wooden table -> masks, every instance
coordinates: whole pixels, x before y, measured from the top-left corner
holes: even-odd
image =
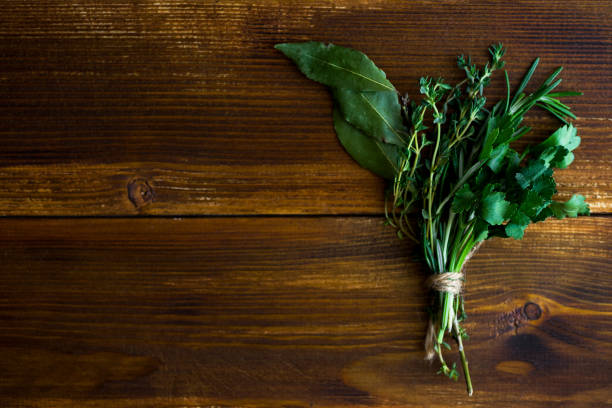
[[[358,1],[200,1],[4,0],[0,17],[0,314],[0,407],[191,407],[202,406],[293,407],[403,406],[410,407],[600,407],[612,405],[612,270],[611,266],[612,156],[612,7],[609,2],[573,1],[556,2]],[[416,96],[418,77],[428,74],[454,81],[461,77],[453,58],[462,52],[484,62],[489,43],[501,41],[507,46],[507,69],[515,84],[536,55],[543,58],[534,80],[539,82],[558,64],[565,66],[563,89],[584,91],[584,96],[570,99],[582,141],[572,168],[557,173],[561,199],[580,191],[591,204],[593,217],[550,221],[530,227],[523,241],[490,239],[469,263],[466,295],[471,337],[467,344],[476,394],[468,399],[463,385],[435,375],[436,368],[422,360],[427,298],[423,285],[427,272],[411,255],[414,248],[383,225],[383,182],[354,163],[338,144],[331,125],[331,102],[324,88],[304,78],[286,58],[272,48],[276,42],[322,40],[363,50],[383,69],[399,90]],[[533,139],[543,137],[555,121],[538,111],[526,119],[534,126]],[[488,91],[492,99],[504,94],[503,80],[498,76]]]

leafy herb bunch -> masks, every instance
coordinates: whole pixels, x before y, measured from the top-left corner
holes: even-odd
[[[535,59],[512,97],[508,75],[504,70],[507,89],[507,96],[488,109],[483,93],[494,71],[504,68],[502,43],[489,48],[490,60],[484,67],[479,67],[468,58],[458,56],[458,65],[467,78],[452,87],[441,78],[421,77],[419,85],[421,97],[418,102],[401,97],[382,71],[363,53],[347,48],[316,42],[277,44],[276,48],[292,59],[307,77],[330,87],[334,100],[333,121],[338,138],[347,151],[359,164],[389,181],[386,211],[388,223],[396,228],[399,237],[413,240],[422,247],[424,259],[431,272],[430,285],[434,291],[430,313],[430,321],[425,343],[427,359],[438,357],[441,367],[439,372],[457,380],[458,374],[454,364],[449,367],[442,353],[442,347],[450,348],[444,339],[447,334],[457,341],[468,392],[473,393],[463,341],[467,336],[461,325],[466,317],[461,289],[464,265],[482,241],[492,237],[521,239],[528,225],[553,216],[561,218],[590,213],[583,196],[575,195],[566,202],[555,201],[556,185],[553,175],[554,168],[566,168],[574,159],[572,151],[581,143],[575,127],[568,122],[575,115],[558,99],[581,94],[576,92],[552,92],[562,82],[557,77],[563,68],[559,68],[531,94],[524,92],[539,62]],[[557,117],[564,124],[541,143],[528,146],[520,153],[510,145],[531,130],[522,123],[525,114],[536,105]]]

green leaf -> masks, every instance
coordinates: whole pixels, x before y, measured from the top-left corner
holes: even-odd
[[[565,148],[560,146],[557,150],[557,153],[551,165],[556,168],[563,169],[567,168],[574,160],[574,154]]]
[[[549,200],[557,192],[556,187],[556,183],[553,177],[544,175],[535,180],[532,184],[532,190],[540,194],[544,199]]]
[[[562,146],[571,151],[578,147],[581,140],[579,136],[577,136],[577,129],[573,125],[569,124],[559,128],[550,136],[539,145],[543,147],[556,146]]]
[[[500,225],[506,220],[510,207],[510,203],[504,199],[505,195],[501,192],[494,192],[485,196],[481,202],[480,211],[481,217],[491,225]]]
[[[518,101],[520,95],[523,91],[531,78],[539,62],[539,58],[536,58],[523,78],[521,83],[518,88],[515,92],[515,94],[511,102],[511,105],[515,105],[515,102],[519,102]]]
[[[505,226],[504,230],[507,236],[517,240],[521,240],[523,238],[527,225],[522,225],[511,223],[510,223]]]
[[[563,169],[564,168],[571,164],[574,158],[572,151],[579,146],[581,140],[579,136],[577,136],[577,130],[573,125],[569,124],[559,128],[550,136],[536,147],[534,151],[539,152],[543,152],[548,148],[557,147],[561,147],[565,149],[557,149],[558,154],[556,155],[551,164],[552,166]]]
[[[365,54],[349,48],[318,42],[306,42],[302,43],[288,43],[276,44],[275,48],[283,53],[289,58],[294,61],[302,73],[311,79],[331,87],[345,88],[357,91],[395,91],[393,85],[388,81],[384,72],[377,67]]]
[[[407,132],[402,120],[401,109],[396,92],[357,92],[349,89],[337,88],[332,91],[345,120],[362,131],[367,135],[383,142],[393,144],[400,146],[405,146],[405,139]]]
[[[585,199],[582,195],[574,194],[571,199],[564,203],[555,201],[549,207],[552,211],[553,215],[557,218],[562,219],[566,217],[576,217],[579,215],[589,215],[590,211],[589,206],[585,201]]]
[[[536,160],[531,160],[527,166],[522,169],[519,173],[516,173],[515,177],[519,185],[524,189],[528,188],[535,180],[544,175],[549,176],[552,174],[552,170],[547,166],[545,161],[538,159]]]
[[[505,232],[507,236],[519,240],[523,238],[525,230],[531,221],[529,217],[520,210],[516,208],[510,218],[510,222],[505,226]]]
[[[491,151],[490,156],[491,157],[487,163],[489,167],[494,173],[498,173],[502,169],[503,161],[508,150],[510,146],[506,143],[499,145]]]
[[[469,185],[466,183],[456,192],[452,202],[452,211],[456,213],[461,213],[470,209],[474,209],[477,203],[477,198],[474,193],[470,190]]]
[[[549,205],[549,207],[544,208],[536,217],[531,220],[532,223],[543,221],[552,216],[553,216],[553,213]]]
[[[512,148],[508,148],[508,149],[505,155],[505,169],[506,174],[510,174],[514,175],[518,170],[520,163],[521,159],[518,153]]]
[[[490,158],[492,150],[495,142],[499,134],[499,128],[492,128],[495,122],[493,117],[489,122],[489,128],[486,134],[481,152],[479,156],[479,160],[485,160]]]
[[[528,190],[523,201],[519,207],[524,214],[530,218],[534,218],[545,208],[550,204],[550,201],[545,199],[541,196],[534,190]]]
[[[474,227],[473,236],[474,234],[474,242],[477,242],[482,241],[488,238],[489,238],[489,233],[488,229],[489,225],[488,223],[480,219],[476,219],[476,221]]]
[[[558,147],[556,146],[553,146],[546,148],[540,153],[538,158],[544,162],[547,167],[550,167],[552,161],[554,161],[554,160],[557,155],[558,151]],[[532,151],[533,155],[537,154],[537,152],[534,148]]]
[[[393,179],[399,170],[399,162],[401,157],[401,153],[397,147],[393,145],[384,143],[369,137],[359,130],[345,121],[337,108],[334,108],[333,115],[334,125],[338,138],[345,149],[361,166],[386,179]]]

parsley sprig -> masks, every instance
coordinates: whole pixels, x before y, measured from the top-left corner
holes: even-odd
[[[556,185],[553,175],[554,169],[565,169],[574,159],[573,150],[581,143],[575,128],[569,121],[576,116],[560,99],[581,94],[577,92],[553,92],[562,81],[557,78],[563,68],[558,68],[532,93],[525,92],[540,60],[534,61],[516,90],[512,94],[508,73],[504,71],[507,95],[488,109],[484,91],[495,71],[503,69],[505,49],[500,43],[489,48],[490,60],[481,68],[468,57],[458,56],[457,66],[465,72],[465,79],[453,86],[438,78],[424,77],[420,79],[418,100],[401,97],[383,73],[363,53],[347,48],[310,42],[291,44],[277,44],[277,48],[294,61],[305,75],[330,87],[334,100],[334,127],[343,146],[361,165],[390,181],[385,209],[388,224],[396,228],[399,237],[410,239],[421,246],[425,262],[435,279],[461,279],[465,263],[484,240],[494,237],[521,239],[528,225],[552,217],[575,217],[590,212],[583,196],[575,195],[565,203],[554,200]],[[462,324],[466,317],[463,295],[457,288],[457,282],[449,282],[453,285],[439,287],[432,297],[427,345],[429,355],[438,357],[441,373],[453,379],[459,378],[456,366],[446,364],[442,348],[451,348],[445,340],[447,335],[456,340],[469,395],[473,390],[462,341],[468,337]],[[525,114],[534,107],[543,108],[564,123],[541,143],[530,145],[519,152],[511,144],[530,132],[530,128],[522,124]]]

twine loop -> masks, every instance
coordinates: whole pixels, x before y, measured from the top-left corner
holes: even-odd
[[[426,283],[429,288],[436,291],[440,292],[444,292],[456,295],[462,292],[464,278],[464,274],[460,272],[442,272],[444,273],[434,274],[428,279]]]

